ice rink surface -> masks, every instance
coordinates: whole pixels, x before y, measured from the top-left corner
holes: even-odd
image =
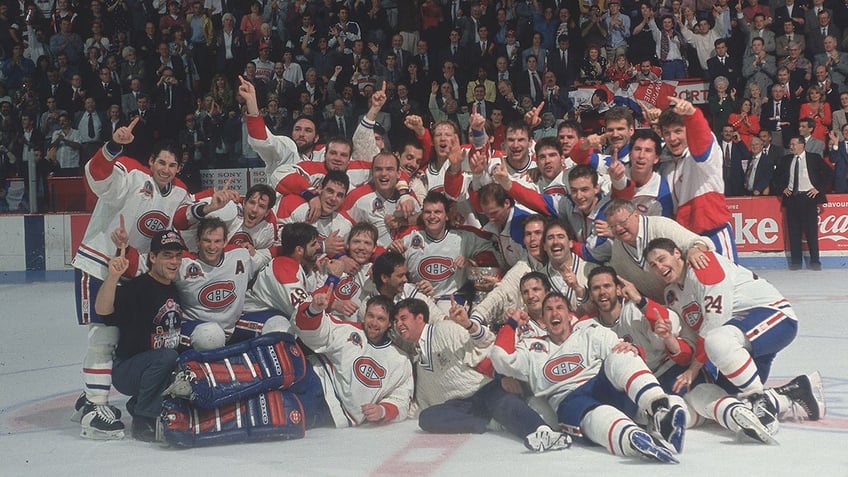
[[[737,442],[729,433],[712,424],[688,431],[680,465],[670,467],[646,461],[610,456],[601,448],[577,444],[569,450],[538,455],[527,452],[519,441],[503,434],[463,435],[429,435],[418,430],[415,420],[381,427],[312,430],[304,439],[185,450],[177,450],[133,440],[129,435],[130,417],[124,417],[128,437],[120,441],[91,441],[79,438],[79,425],[70,421],[71,408],[81,388],[81,361],[86,345],[86,328],[76,325],[71,281],[52,281],[21,284],[0,284],[0,451],[0,476],[134,476],[149,475],[190,476],[194,475],[393,476],[609,475],[764,476],[834,477],[848,475],[848,363],[848,296],[844,268],[819,272],[774,270],[757,271],[780,289],[794,305],[800,319],[799,337],[775,360],[770,384],[781,384],[796,375],[818,369],[822,373],[827,401],[827,415],[821,422],[783,423],[777,437],[780,447]],[[122,408],[127,398],[114,393],[111,402]]]

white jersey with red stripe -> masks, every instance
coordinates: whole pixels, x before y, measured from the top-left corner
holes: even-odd
[[[369,286],[371,274],[372,263],[364,263],[355,274],[343,273],[339,281],[335,286],[333,292],[334,300],[342,300],[354,302],[358,307],[358,312],[352,315],[345,315],[341,312],[329,311],[337,319],[349,321],[360,321],[364,315],[364,309],[368,299],[372,296],[372,291],[373,285]],[[316,282],[323,283],[327,276],[326,274],[315,272]]]
[[[772,307],[780,310],[782,315],[794,320],[797,318],[788,301],[774,286],[748,269],[734,263],[722,255],[708,250],[707,255],[709,263],[705,268],[697,270],[687,266],[683,285],[671,284],[665,288],[665,297],[666,305],[680,316],[681,320],[701,337],[726,323],[734,317],[743,314],[747,310],[757,307]],[[699,352],[702,351],[703,339],[699,338]]]
[[[278,230],[282,230],[285,225],[298,222],[306,222],[310,204],[301,197],[296,195],[289,195],[280,200],[276,207],[275,215],[276,214]],[[347,214],[342,212],[334,212],[330,214],[321,216],[313,224],[319,232],[319,241],[321,241],[337,230],[339,237],[347,237],[351,229],[354,224],[354,220]]]
[[[698,234],[704,234],[730,223],[731,216],[726,206],[724,192],[723,167],[723,153],[702,112],[696,108],[694,115],[684,117],[688,147],[679,158],[672,156],[666,147],[662,152],[659,167],[659,171],[671,188],[676,220],[682,225]]]
[[[377,229],[379,233],[377,244],[383,247],[388,247],[394,239],[393,233],[389,230],[385,220],[387,216],[394,214],[397,209],[399,197],[398,193],[394,192],[391,198],[385,198],[374,189],[373,185],[369,183],[356,188],[348,195],[342,208],[357,222],[367,222],[373,224]],[[421,212],[416,200],[415,212]]]
[[[551,196],[553,200],[557,202],[569,194],[570,190],[567,179],[570,168],[560,172],[558,175],[551,179],[548,179],[542,176],[533,186],[538,192]],[[572,169],[574,166],[574,162],[567,158],[566,161],[570,162]]]
[[[573,327],[571,335],[561,344],[557,345],[548,338],[528,338],[516,342],[515,330],[510,326],[502,327],[490,355],[494,368],[498,373],[528,382],[535,396],[546,399],[553,409],[557,409],[562,400],[570,393],[586,382],[599,374],[605,358],[612,352],[612,348],[620,341],[615,333],[592,320],[579,321],[572,317]]]
[[[227,244],[238,245],[250,244],[257,250],[268,249],[276,243],[276,228],[273,220],[273,216],[269,213],[264,220],[249,228],[244,226],[244,208],[242,204],[230,201],[222,208],[212,212],[205,216],[222,220],[227,226],[228,235]],[[197,252],[196,231],[196,226],[201,218],[198,212],[200,208],[211,202],[211,196],[198,201],[193,204],[180,206],[174,217],[174,227],[178,229],[190,251]]]
[[[114,256],[116,248],[111,239],[112,232],[119,227],[122,215],[129,238],[128,245],[142,252],[149,251],[151,238],[159,231],[169,227],[175,212],[180,205],[193,202],[193,198],[182,183],[177,180],[168,185],[164,191],[159,189],[147,168],[142,166],[134,159],[110,153],[104,145],[85,166],[86,180],[98,199],[81,243],[72,262],[73,267],[102,280],[108,276],[108,261]]]
[[[564,295],[568,301],[570,310],[576,310],[586,303],[587,296],[578,296],[577,292],[567,284],[561,272],[555,268],[552,264],[548,263],[545,267],[543,271],[547,276],[552,289]],[[571,264],[570,271],[574,274],[579,285],[588,291],[588,275],[597,265],[586,261],[572,251],[571,253]]]
[[[410,227],[400,238],[405,248],[404,254],[411,281],[416,283],[426,279],[434,287],[434,296],[439,297],[456,294],[468,281],[468,267],[455,268],[454,259],[461,256],[472,260],[480,254],[489,253],[488,261],[495,260],[495,249],[487,234],[467,228],[447,229],[441,238],[434,239],[417,227]]]
[[[300,263],[289,257],[275,257],[271,262],[258,272],[256,279],[247,294],[244,306],[244,312],[276,310],[282,313],[286,318],[293,319],[297,307],[303,303],[312,302],[309,288],[310,278]]]
[[[382,407],[385,414],[382,423],[403,420],[407,417],[414,392],[412,366],[409,358],[395,347],[387,337],[379,344],[369,343],[360,323],[338,320],[325,313],[314,316],[308,312],[308,307],[304,307],[295,319],[300,339],[318,354],[310,357],[314,370],[321,381],[325,398],[336,427],[356,426],[367,422],[362,408],[363,404],[377,404]]]

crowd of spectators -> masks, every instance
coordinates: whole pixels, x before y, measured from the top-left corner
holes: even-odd
[[[48,176],[74,176],[116,128],[141,117],[129,154],[144,161],[156,141],[176,142],[182,150],[183,178],[193,190],[199,188],[199,169],[256,166],[263,162],[247,143],[243,100],[236,91],[239,74],[255,85],[267,127],[275,134],[289,134],[295,117],[306,114],[316,119],[321,137],[352,136],[373,92],[385,87],[389,100],[378,121],[387,133],[387,144],[400,144],[410,132],[402,126],[406,115],[453,120],[464,127],[473,107],[493,122],[496,130],[544,101],[543,122],[533,136],[547,136],[563,118],[582,120],[587,131],[603,125],[595,121],[616,100],[600,88],[591,101],[575,106],[568,94],[576,88],[612,83],[616,92],[639,80],[702,78],[711,86],[706,109],[716,136],[735,147],[745,162],[773,146],[777,155],[797,131],[819,140],[836,169],[835,192],[846,192],[844,155],[828,153],[842,142],[848,104],[848,35],[848,4],[829,0],[777,0],[762,4],[755,0],[636,2],[632,0],[514,0],[469,2],[456,0],[77,0],[12,0],[0,4],[0,179],[27,176],[27,163],[36,162],[41,210]],[[752,193],[744,187],[727,191],[729,196]]]

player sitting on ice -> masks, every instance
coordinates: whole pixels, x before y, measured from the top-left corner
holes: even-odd
[[[717,383],[730,392],[746,398],[752,403],[754,411],[764,424],[776,431],[777,417],[795,411],[794,401],[805,411],[808,419],[816,420],[825,415],[825,405],[820,377],[817,372],[811,375],[800,376],[785,386],[767,391],[763,389],[776,354],[792,342],[797,332],[797,319],[790,303],[773,285],[744,267],[737,265],[718,253],[706,252],[709,264],[705,267],[697,270],[688,266],[680,249],[670,239],[659,238],[649,241],[646,250],[646,258],[653,271],[667,283],[665,295],[666,305],[680,316],[685,324],[698,334],[694,357],[688,369],[677,378],[674,389],[677,393],[691,385],[704,365],[711,362],[719,374]]]
[[[165,401],[164,436],[170,444],[186,447],[271,439],[303,437],[306,429],[324,426],[347,427],[367,423],[382,424],[406,419],[413,393],[412,369],[408,357],[393,346],[388,338],[393,308],[391,301],[379,295],[368,300],[363,323],[336,320],[325,311],[332,300],[333,286],[326,293],[316,294],[309,306],[302,308],[295,319],[300,339],[317,353],[307,360],[292,336],[286,333],[271,332],[249,341],[206,352],[188,351],[180,357],[180,371],[174,384],[167,392],[191,399],[173,399]]]
[[[569,435],[552,430],[537,413],[520,397],[505,390],[499,377],[495,377],[488,356],[494,337],[491,332],[476,321],[470,320],[464,307],[453,303],[447,320],[430,320],[427,304],[419,299],[407,298],[396,304],[396,329],[400,338],[407,343],[414,344],[418,350],[415,398],[420,408],[419,425],[425,432],[442,433],[484,433],[493,418],[510,433],[522,439],[534,439],[536,451],[567,449],[572,444]]]
[[[561,293],[553,292],[544,297],[542,314],[547,336],[517,340],[515,331],[520,324],[512,317],[500,330],[490,356],[496,372],[527,381],[534,395],[545,397],[556,413],[561,426],[570,433],[601,445],[614,455],[643,456],[668,463],[678,463],[676,455],[682,450],[687,418],[685,408],[669,403],[669,398],[631,344],[622,342],[615,334],[592,320],[577,322],[568,307],[568,300]],[[650,434],[641,429],[632,419],[640,412],[646,412],[650,419]],[[529,449],[543,450],[545,440],[530,434],[524,442]],[[514,316],[520,319],[521,314],[517,312]]]

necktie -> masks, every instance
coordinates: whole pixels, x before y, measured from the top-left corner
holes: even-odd
[[[724,154],[724,160],[725,166],[726,168],[729,164],[731,155],[731,151],[730,144],[726,142]]]
[[[725,57],[721,57],[719,58],[721,63],[723,64],[721,65],[725,65]]]
[[[822,26],[821,31],[822,36],[826,36],[827,34],[827,28]]]
[[[481,42],[481,51],[484,55],[486,52],[486,42],[484,41],[485,42]]]
[[[346,137],[346,133],[344,123],[344,121],[342,117],[338,117],[338,125],[339,131],[343,137]]]
[[[531,78],[530,91],[530,95],[535,104],[539,88],[540,88],[535,71],[531,71],[530,74]]]
[[[666,61],[668,57],[670,50],[670,35],[664,32],[661,38],[661,60]]]
[[[485,117],[485,106],[483,101],[477,101],[477,113]]]
[[[88,114],[88,136],[91,140],[95,138],[95,126],[93,118],[93,115],[90,111]]]
[[[397,49],[399,50],[395,50],[396,60],[397,58],[397,63],[399,68],[403,68],[403,57],[401,53],[401,50]]]
[[[455,45],[451,47],[452,53],[452,55],[456,55],[457,49]]]
[[[757,157],[751,159],[748,164],[746,171],[746,177],[745,181],[746,187],[749,191],[753,189],[751,182],[751,179],[754,167],[755,162],[760,159],[758,155]]]
[[[800,156],[795,156],[794,163],[793,173],[792,192],[797,194],[799,187],[800,162]]]

